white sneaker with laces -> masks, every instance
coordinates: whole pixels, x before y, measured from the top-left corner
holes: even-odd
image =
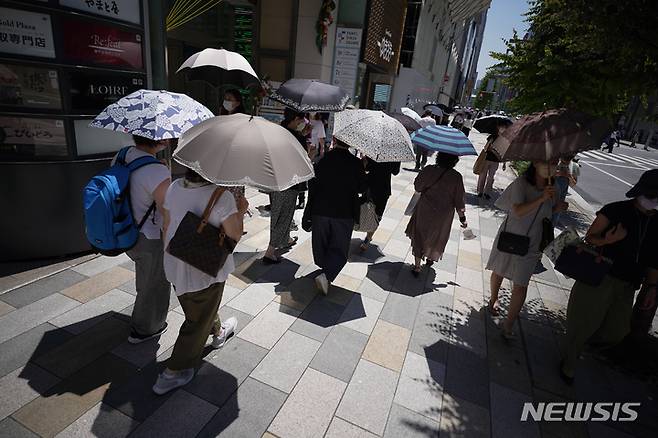
[[[152,389],[157,395],[162,395],[188,383],[194,378],[194,368],[189,368],[173,373],[171,373],[166,370],[160,373],[156,382]]]
[[[238,320],[234,317],[229,318],[221,324],[222,329],[219,335],[213,335],[212,346],[214,348],[221,348],[233,335],[237,326]]]
[[[327,295],[329,290],[329,282],[324,273],[319,274],[315,279],[316,286],[322,291],[324,295]]]

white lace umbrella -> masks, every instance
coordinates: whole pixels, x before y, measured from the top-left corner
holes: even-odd
[[[401,110],[402,114],[412,118],[415,121],[420,123],[421,117],[417,112],[412,109],[406,107],[402,107]]]
[[[227,186],[246,185],[265,190],[281,191],[314,177],[313,167],[306,152],[295,137],[286,129],[261,117],[254,117],[244,114],[235,114],[211,118],[187,131],[180,138],[173,157],[179,163],[197,172],[208,181]]]
[[[403,125],[397,120],[379,111],[359,109],[361,110],[352,110],[336,113],[333,133],[334,137],[355,148],[365,155],[377,162],[399,162],[414,161],[415,157],[409,135]]]

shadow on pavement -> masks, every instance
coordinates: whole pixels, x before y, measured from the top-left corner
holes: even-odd
[[[14,413],[16,417],[28,421],[33,430],[44,435],[54,435],[75,421],[98,403],[102,402],[96,418],[86,420],[94,422],[91,431],[94,436],[125,436],[132,432],[139,422],[143,422],[174,395],[178,389],[163,396],[156,396],[151,389],[159,373],[164,367],[164,362],[159,362],[156,357],[160,346],[159,339],[153,339],[133,346],[126,341],[130,331],[129,318],[124,314],[112,311],[90,319],[45,332],[19,377],[28,381],[28,385],[41,396]],[[183,389],[191,393],[191,385],[203,384],[204,375],[211,374],[213,381],[220,381],[225,395],[223,402],[231,398],[233,405],[224,405],[219,412],[231,421],[222,421],[222,429],[212,431],[217,433],[238,417],[237,397],[231,397],[237,390],[238,383],[235,377],[207,362],[202,362],[195,379]],[[185,406],[167,409],[170,422],[184,421]],[[44,373],[42,369],[61,380],[53,385],[44,385]],[[171,347],[159,357],[168,358],[171,352]],[[115,409],[125,415],[119,415]]]

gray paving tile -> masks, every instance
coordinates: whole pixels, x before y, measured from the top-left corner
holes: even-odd
[[[136,287],[135,278],[132,278],[132,279],[123,284],[117,288],[134,296],[136,296]]]
[[[306,369],[316,353],[321,344],[311,339],[288,330],[279,341],[252,372],[250,376],[255,379],[267,384],[286,393],[290,393],[295,385]]]
[[[459,347],[450,347],[448,354],[448,360],[445,387],[445,391],[452,395],[479,405],[487,409],[489,408],[488,379],[488,365],[487,360],[472,352]]]
[[[0,377],[5,375],[14,370],[25,365],[29,360],[33,360],[41,356],[57,346],[72,338],[72,334],[49,324],[45,323],[23,333],[1,344],[0,345]]]
[[[323,342],[337,322],[345,307],[335,303],[324,297],[316,297],[301,314],[297,320],[291,325],[290,330],[321,342]]]
[[[127,437],[140,423],[104,403],[99,403],[85,413],[56,436],[56,438],[72,438],[85,436],[108,437]]]
[[[124,268],[132,271],[135,272],[135,262],[131,260],[130,260],[118,265]]]
[[[369,432],[338,417],[334,417],[325,435],[325,438],[375,438],[378,436]]]
[[[272,433],[281,438],[299,438],[306,437],[313,438],[323,436],[329,425],[346,387],[345,383],[332,377],[312,369],[308,369],[304,374],[295,388],[288,398],[268,429]]]
[[[26,405],[12,415],[13,418],[31,430],[43,436],[52,436],[60,432],[100,402],[108,385],[119,385],[131,375],[135,373],[136,369],[126,362],[110,354],[106,354],[82,369],[73,376],[60,382]]]
[[[391,409],[387,425],[384,434],[384,438],[418,438],[439,437],[439,423],[419,414],[394,403]]]
[[[237,336],[241,338],[267,349],[272,348],[284,333],[289,329],[301,312],[278,303],[272,302],[245,327]]]
[[[383,289],[376,283],[369,278],[365,277],[363,280],[357,292],[363,296],[379,301],[385,303],[389,294],[389,291]]]
[[[379,318],[391,323],[404,327],[410,330],[413,329],[416,316],[420,303],[420,297],[412,297],[396,293],[390,293],[379,317]]]
[[[86,279],[88,277],[71,270],[66,270],[42,279],[41,279],[2,295],[2,300],[17,308],[23,307],[62,290],[70,286]]]
[[[36,366],[28,363],[24,368],[18,369],[8,374],[0,379],[0,421],[21,407],[37,397],[56,384],[59,380],[57,377]]]
[[[568,422],[564,421],[552,422],[541,421],[539,425],[542,437],[553,436],[563,438],[583,438],[587,437],[586,423],[582,422]],[[536,388],[533,395],[534,402],[566,402],[570,400],[558,396],[553,393],[544,391]]]
[[[491,382],[511,389],[517,392],[529,395],[531,394],[532,388],[525,351],[519,348],[514,348],[496,343],[490,343],[488,353],[489,378]],[[489,336],[498,336],[498,333],[490,333]]]
[[[129,257],[125,253],[115,257],[100,256],[71,268],[75,272],[91,277],[121,264],[127,262],[131,261]]]
[[[118,346],[112,350],[112,353],[139,367],[144,367],[173,346],[178,336],[179,331],[185,319],[183,315],[170,311],[167,316],[168,330],[159,337],[148,340],[139,344],[131,344],[126,340]]]
[[[215,414],[219,409],[215,406],[183,390],[178,390],[170,398],[144,422],[130,436],[137,437],[160,437],[164,436],[189,437],[193,437],[202,430],[205,425]]]
[[[349,382],[362,354],[368,340],[368,336],[347,328],[337,326],[332,330],[323,343],[315,356],[309,366],[317,370],[346,382]]]
[[[336,415],[367,430],[379,435],[383,434],[393,399],[398,378],[398,374],[390,370],[361,359],[359,363],[337,410]]]
[[[446,393],[445,392],[443,402],[439,436],[466,438],[490,437],[490,414],[488,410],[482,407]]]
[[[16,309],[14,307],[1,300],[0,301],[0,316],[2,316],[8,313]]]
[[[69,376],[103,355],[121,343],[125,341],[129,333],[129,325],[115,318],[108,318],[81,334],[60,345],[44,355],[35,360],[35,363],[52,373],[63,378]]]
[[[38,436],[14,420],[10,417],[0,421],[0,437],[15,438],[37,438]]]
[[[211,437],[246,438],[261,437],[287,398],[287,395],[271,387],[251,378],[247,378],[232,396],[196,437],[202,438]]]
[[[537,423],[530,421],[523,422],[519,421],[524,402],[532,402],[532,397],[526,394],[520,393],[504,386],[499,385],[495,383],[490,383],[491,403],[492,438],[505,438],[515,436],[532,438],[533,437],[540,438],[540,432]]]
[[[441,415],[441,407],[446,369],[445,365],[408,351],[397,387],[395,398],[395,403],[431,419],[439,423]]]
[[[48,321],[53,318],[72,309],[81,303],[59,294],[55,293],[38,301],[16,310],[0,317],[0,344],[14,337]]]
[[[408,349],[413,352],[438,362],[447,363],[447,355],[450,342],[453,296],[440,292],[433,292],[428,294],[423,295],[412,333]]]
[[[64,329],[74,334],[79,334],[106,318],[111,317],[114,311],[120,311],[134,302],[134,297],[127,293],[117,289],[112,289],[106,293],[50,320],[50,324]]]
[[[384,304],[378,301],[355,294],[350,301],[338,321],[341,326],[355,330],[367,335],[370,335],[382,310]]]
[[[237,389],[240,384],[245,380],[267,353],[266,349],[236,337],[226,344],[222,349],[213,351],[206,356],[193,381],[185,387],[187,391],[217,406],[222,406]]]

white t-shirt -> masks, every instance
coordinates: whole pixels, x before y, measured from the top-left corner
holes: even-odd
[[[136,223],[140,222],[154,201],[153,193],[160,184],[167,179],[171,178],[171,171],[163,164],[149,164],[137,170],[131,174],[130,181],[130,187],[131,205],[133,213],[133,217]],[[140,231],[147,239],[160,239],[163,220],[161,214],[156,208],[145,222]],[[138,158],[151,155],[132,146],[128,151],[126,155],[126,163],[129,163]],[[116,157],[111,161],[114,164]]]
[[[321,120],[310,120],[310,124],[312,125],[311,138],[311,143],[317,148],[319,144],[319,139],[325,139],[326,135],[324,125]]]
[[[180,223],[188,211],[201,217],[213,192],[218,187],[211,184],[199,187],[186,188],[183,184],[183,179],[178,179],[170,185],[165,198],[164,208],[169,212],[170,222],[164,240],[165,251],[163,260],[165,273],[169,282],[174,285],[176,294],[179,295],[204,289],[215,283],[226,281],[229,275],[235,268],[233,256],[229,255],[224,265],[215,277],[211,276],[172,256],[166,250]],[[227,190],[222,195],[215,205],[209,217],[208,223],[217,227],[230,216],[238,211],[234,196]]]

